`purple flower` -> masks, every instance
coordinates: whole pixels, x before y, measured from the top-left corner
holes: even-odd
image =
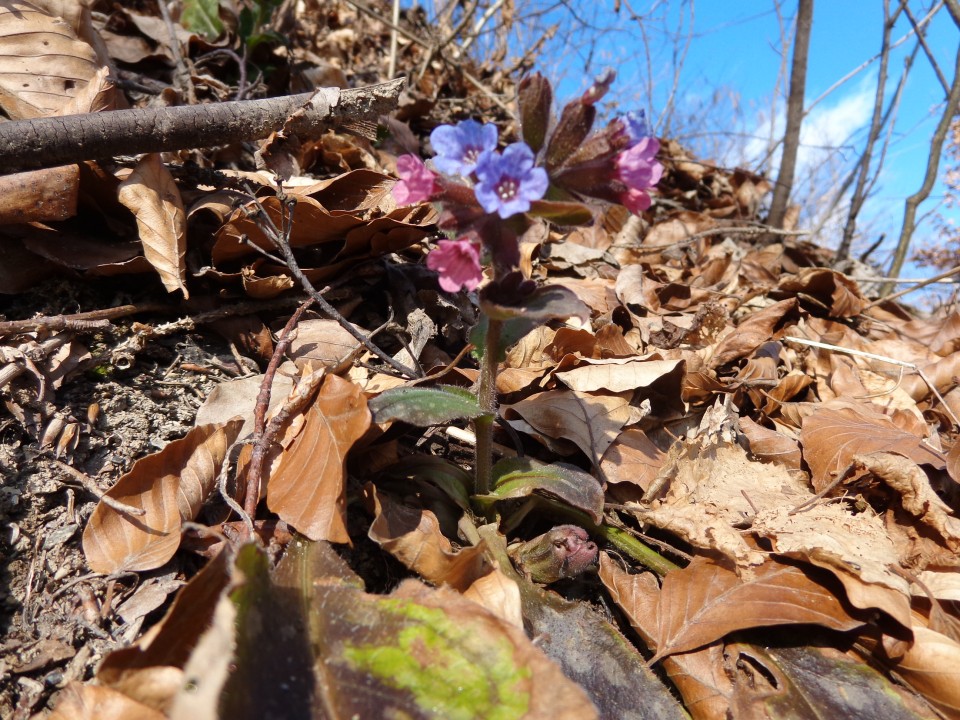
[[[438,170],[446,174],[467,176],[475,169],[479,156],[486,151],[496,150],[498,133],[496,126],[492,124],[481,124],[473,120],[464,120],[455,125],[440,125],[432,131],[430,139],[436,154],[434,163]]]
[[[475,289],[482,280],[482,271],[480,263],[480,248],[478,243],[465,238],[455,240],[440,240],[437,244],[437,248],[428,255],[426,264],[428,268],[439,273],[439,285],[445,292],[458,292],[462,287],[468,291]]]
[[[397,173],[401,180],[394,185],[393,194],[397,202],[401,205],[410,205],[429,200],[439,189],[436,182],[436,175],[427,168],[421,159],[409,154],[398,157],[396,162]]]
[[[652,132],[644,110],[635,111],[628,112],[621,120],[623,122],[629,141],[628,147],[632,147],[636,145],[644,139],[652,136]]]
[[[476,167],[476,174],[479,180],[474,190],[477,200],[487,213],[497,212],[501,218],[507,218],[515,214],[529,211],[531,201],[541,199],[546,191],[549,183],[546,171],[542,168],[534,167],[534,152],[524,143],[514,143],[505,148],[502,155],[489,151],[481,154]]]
[[[647,209],[651,203],[650,195],[645,191],[655,186],[662,176],[663,168],[656,158],[660,143],[654,138],[646,137],[625,151],[619,154],[616,159],[617,178],[627,186],[627,190],[620,194],[620,202],[635,214]]]

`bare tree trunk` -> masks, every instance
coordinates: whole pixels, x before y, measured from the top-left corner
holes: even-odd
[[[767,224],[777,228],[782,228],[795,175],[803,112],[810,35],[812,26],[813,0],[798,0],[797,26],[794,45],[787,112],[787,118],[782,156]]]
[[[953,80],[942,115],[931,141],[926,170],[923,182],[919,190],[906,200],[904,216],[901,232],[888,275],[892,277],[899,277],[915,228],[917,211],[920,204],[927,199],[935,183],[945,140],[951,121],[957,113],[957,109],[960,104],[960,49],[958,49]],[[955,0],[947,0],[947,7],[956,24],[960,27],[960,4]],[[886,282],[881,289],[881,295],[889,294],[894,286],[894,282]]]
[[[888,0],[883,0],[884,23],[874,108],[868,135],[862,155],[855,170],[856,184],[852,195],[842,238],[837,250],[836,261],[844,260],[848,257],[856,228],[857,218],[867,197],[867,185],[874,146],[880,134],[883,112],[883,104],[886,87],[891,35],[895,23],[907,1],[901,0],[898,9],[891,17]]]

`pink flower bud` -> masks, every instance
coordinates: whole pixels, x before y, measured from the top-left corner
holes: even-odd
[[[463,288],[470,291],[476,288],[483,278],[480,262],[480,244],[464,238],[456,240],[440,240],[437,244],[437,248],[427,256],[427,267],[439,273],[439,285],[445,292],[456,292]]]
[[[397,158],[397,173],[400,179],[393,188],[393,196],[400,205],[410,205],[429,200],[439,189],[436,180],[436,175],[426,167],[421,159],[413,155],[408,154]]]

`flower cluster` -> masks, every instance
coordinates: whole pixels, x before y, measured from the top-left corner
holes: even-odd
[[[428,267],[438,272],[441,289],[447,291],[474,290],[482,280],[481,256],[485,253],[491,257],[495,281],[515,271],[519,256],[518,238],[530,221],[529,216],[544,216],[559,224],[580,224],[594,217],[591,208],[581,203],[590,198],[623,205],[636,215],[651,207],[650,191],[660,179],[664,169],[656,159],[660,144],[653,136],[644,112],[628,112],[591,136],[598,101],[605,95],[615,76],[611,71],[601,77],[579,98],[565,105],[556,123],[551,122],[552,87],[539,73],[523,79],[519,91],[522,140],[498,150],[498,128],[472,120],[436,127],[429,137],[435,153],[431,168],[413,154],[397,158],[398,181],[393,190],[396,200],[404,205],[437,200],[443,209],[439,225],[457,239],[442,240],[427,258]]]

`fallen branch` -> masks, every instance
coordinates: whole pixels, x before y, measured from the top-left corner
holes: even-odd
[[[373,121],[395,107],[404,83],[401,78],[389,82],[358,89],[321,88],[314,92],[275,98],[159,108],[144,108],[31,119],[0,123],[0,174],[64,165],[116,156],[199,148],[264,138],[281,129],[292,134],[311,136],[331,127],[349,126],[353,122]]]

